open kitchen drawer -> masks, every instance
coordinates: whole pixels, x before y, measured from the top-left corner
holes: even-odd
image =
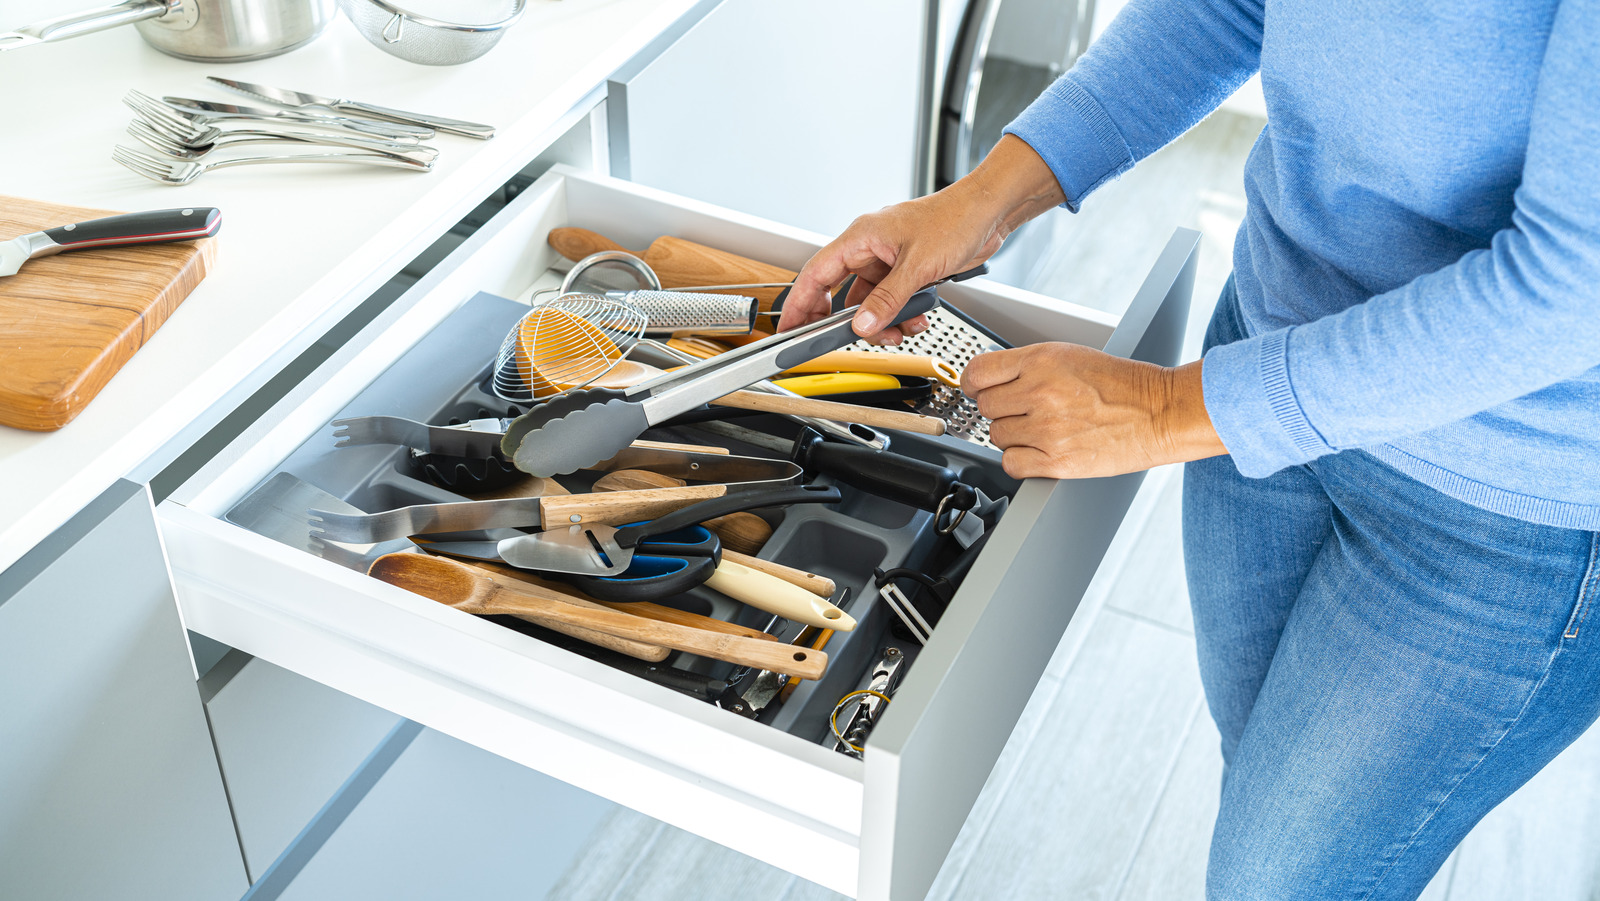
[[[188,628],[381,707],[844,893],[872,899],[916,899],[927,891],[1133,498],[1141,476],[1071,482],[1022,482],[1003,519],[871,736],[863,761],[837,753],[797,726],[788,731],[701,702],[510,629],[442,606],[231,524],[223,516],[289,460],[321,460],[335,452],[328,424],[419,346],[464,328],[478,291],[515,298],[559,260],[544,238],[562,224],[587,227],[634,248],[668,233],[796,269],[821,243],[823,237],[615,180],[557,167],[533,184],[161,505],[158,512]],[[1171,240],[1124,316],[1117,317],[978,280],[942,287],[940,295],[1014,343],[1069,340],[1156,362],[1172,363],[1179,349],[1192,281],[1197,233],[1181,231]],[[998,473],[998,454],[948,437],[941,440]],[[418,393],[446,396],[455,387],[431,385],[425,368],[410,375]],[[865,592],[846,609],[861,619],[879,600]],[[506,325],[475,339],[496,347]],[[473,366],[483,351],[462,345]]]

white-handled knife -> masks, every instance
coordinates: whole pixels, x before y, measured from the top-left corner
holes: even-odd
[[[492,126],[384,107],[351,100],[334,98],[213,76],[207,76],[210,81],[269,102],[292,108],[319,106],[342,112],[393,122],[422,126],[449,133],[487,140],[494,136],[495,130]]]
[[[12,276],[29,260],[68,251],[115,246],[164,243],[208,237],[216,234],[221,225],[221,214],[217,208],[186,208],[132,213],[61,226],[27,234],[0,243],[0,277]]]

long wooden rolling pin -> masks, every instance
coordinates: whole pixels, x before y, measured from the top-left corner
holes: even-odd
[[[666,288],[708,285],[758,283],[785,283],[793,281],[797,273],[792,271],[672,236],[658,237],[645,251],[627,251],[645,260]],[[550,230],[548,244],[565,258],[576,261],[596,252],[625,249],[614,241],[587,229],[567,227]],[[762,312],[769,311],[782,288],[739,289],[737,293],[758,298]]]
[[[785,673],[805,679],[820,679],[827,665],[825,652],[650,620],[608,609],[594,610],[551,599],[518,586],[500,585],[486,574],[453,560],[410,553],[382,555],[368,573],[376,578],[463,611],[476,614],[540,614],[550,619],[729,662]]]

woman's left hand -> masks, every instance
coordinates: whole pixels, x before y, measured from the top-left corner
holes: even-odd
[[[990,439],[1003,453],[1003,468],[1012,477],[1079,478],[1116,475],[1226,453],[1204,408],[1200,360],[1173,369],[1114,356],[1078,344],[1044,343],[979,355],[968,364],[962,379],[962,391],[977,401],[980,413],[992,420]]]

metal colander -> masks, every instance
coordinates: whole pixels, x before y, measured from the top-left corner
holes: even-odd
[[[451,14],[465,21],[446,21],[397,6],[385,0],[339,0],[339,5],[364,37],[375,46],[394,56],[417,64],[438,66],[457,65],[476,59],[492,49],[508,28],[519,20],[527,0],[454,0],[450,5]]]
[[[527,403],[598,382],[618,369],[641,336],[648,317],[636,307],[597,295],[567,294],[531,308],[508,333],[497,354],[491,388],[502,399],[516,403]]]

